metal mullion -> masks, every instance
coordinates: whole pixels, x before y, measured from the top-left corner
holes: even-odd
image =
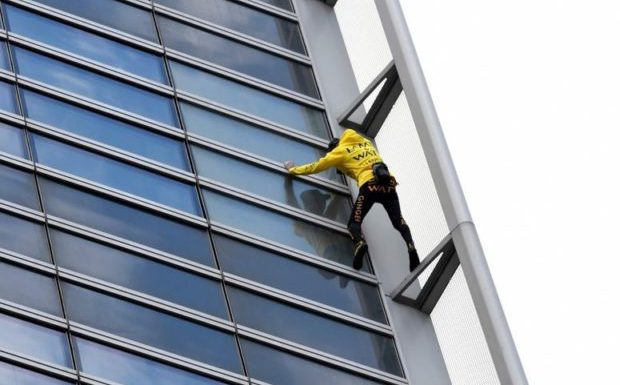
[[[325,229],[334,231],[344,235],[349,235],[346,225],[316,215],[263,197],[255,194],[202,177],[200,177],[201,187],[224,194],[230,197],[236,198],[259,207],[267,209],[280,214],[312,224],[316,225]]]
[[[173,167],[166,164],[151,160],[117,148],[79,136],[69,132],[58,129],[54,127],[38,123],[33,123],[27,119],[27,126],[30,131],[44,134],[83,149],[118,160],[161,175],[172,178],[178,181],[191,183],[194,182],[193,174]]]
[[[188,54],[168,48],[164,49],[170,58],[180,62],[194,67],[237,82],[242,84],[295,102],[321,110],[325,110],[325,105],[321,100],[257,78],[220,65],[215,64]]]
[[[203,19],[198,18],[178,10],[158,4],[154,4],[154,8],[157,14],[169,17],[175,20],[200,29],[216,34],[229,40],[237,42],[292,61],[310,66],[313,64],[306,55],[275,44],[235,30]]]
[[[0,153],[0,164],[7,165],[25,171],[34,172],[34,163],[29,160],[19,157],[6,153]],[[23,130],[23,121],[19,123],[20,127],[18,129]]]
[[[160,362],[180,369],[184,369],[192,372],[243,385],[247,383],[247,377],[204,363],[138,342],[93,328],[73,321],[69,321],[69,327],[72,334],[98,342],[109,346],[118,349]]]
[[[62,61],[97,74],[105,76],[140,88],[149,91],[165,96],[171,97],[173,93],[171,87],[165,85],[120,69],[115,68],[95,61],[49,45],[9,32],[8,41],[13,44],[33,51],[58,60]]]
[[[8,71],[3,69],[1,70],[0,71],[0,79],[13,83],[15,83],[15,73],[11,71]]]
[[[215,102],[203,97],[181,90],[177,90],[177,97],[181,100],[219,113],[252,125],[255,125],[272,132],[313,145],[326,149],[330,141],[274,122],[273,122],[252,114]],[[196,134],[190,133],[190,135],[198,135]]]
[[[45,274],[53,276],[56,274],[56,270],[53,264],[24,255],[2,248],[0,248],[0,261],[4,262],[8,262],[38,273]]]
[[[359,363],[294,342],[251,328],[245,326],[239,325],[239,332],[240,336],[259,342],[270,347],[290,353],[294,355],[314,361],[327,366],[345,371],[355,375],[380,381],[386,384],[399,385],[408,385],[408,381],[404,378]]]
[[[13,202],[7,201],[3,199],[0,199],[0,212],[10,213],[10,214],[32,221],[40,223],[44,223],[44,214],[37,210],[32,209],[24,206],[19,205]]]
[[[218,142],[210,139],[199,136],[189,136],[190,143],[209,149],[217,151],[225,155],[249,162],[254,165],[284,176],[290,175],[286,169],[279,163],[233,147]],[[339,185],[332,181],[314,176],[305,176],[297,176],[297,178],[303,180],[319,187],[328,189],[335,193],[339,193],[349,197],[351,192],[345,185]]]
[[[5,314],[24,320],[58,331],[66,332],[68,329],[67,321],[63,318],[22,305],[0,299],[0,313]]]
[[[7,362],[23,368],[35,371],[39,373],[60,379],[72,381],[78,381],[77,370],[67,368],[57,365],[40,361],[36,359],[17,353],[8,352],[0,349],[0,361]]]
[[[98,183],[58,170],[49,167],[37,162],[37,173],[54,179],[86,191],[89,194],[94,192],[97,195],[103,195],[114,200],[123,202],[169,218],[172,218],[199,227],[207,227],[206,219],[156,202],[151,201],[129,193]]]
[[[21,6],[30,10],[58,20],[66,23],[110,38],[117,41],[154,53],[163,54],[163,48],[158,44],[149,40],[130,34],[76,15],[71,14],[56,8],[41,4],[31,0],[3,0],[7,3]]]
[[[0,29],[0,38],[6,39],[7,38],[7,34],[6,30],[2,29],[1,31]]]
[[[109,116],[117,117],[122,120],[155,130],[166,133],[170,135],[175,135],[179,130],[177,127],[171,126],[151,119],[144,116],[109,105],[100,102],[81,95],[58,88],[47,84],[21,75],[17,75],[17,84],[26,88],[45,93],[46,95],[73,102],[80,105],[97,111],[101,111],[105,114]]]
[[[261,1],[251,0],[233,0],[234,2],[246,5],[269,14],[276,16],[295,22],[299,22],[297,15],[293,12],[265,3]]]
[[[393,332],[389,326],[349,312],[300,296],[232,274],[224,272],[224,282],[253,292],[293,307],[297,307],[322,316],[345,323],[349,326],[359,327],[369,331],[393,338]]]
[[[123,2],[129,4],[134,5],[143,9],[149,12],[152,8],[152,3],[148,0],[120,0],[120,2]]]
[[[211,230],[217,233],[228,236],[233,238],[251,243],[258,246],[295,259],[345,275],[355,278],[367,283],[375,285],[379,282],[373,274],[355,270],[348,266],[305,252],[293,248],[276,242],[217,222],[211,221]]]
[[[167,314],[171,315],[205,326],[230,333],[234,333],[234,328],[231,322],[206,313],[195,310],[134,290],[64,268],[59,268],[59,277],[65,282],[73,283],[94,290],[130,301]]]

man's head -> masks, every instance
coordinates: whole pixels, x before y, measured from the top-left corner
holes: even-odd
[[[328,152],[332,151],[334,149],[338,146],[340,139],[341,138],[335,138],[331,140],[328,145]]]

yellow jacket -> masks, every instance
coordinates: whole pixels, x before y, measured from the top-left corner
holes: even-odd
[[[317,161],[307,164],[291,168],[288,172],[294,175],[304,175],[318,173],[330,167],[335,167],[348,176],[356,180],[360,187],[373,178],[372,165],[382,160],[372,142],[351,129],[346,129],[341,137],[338,146]]]

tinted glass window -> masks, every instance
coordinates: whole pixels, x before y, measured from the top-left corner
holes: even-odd
[[[219,36],[214,34],[158,15],[157,20],[166,46],[171,48],[257,78],[303,94],[318,98],[318,91],[313,76],[311,67],[266,52]]]
[[[38,15],[19,8],[7,5],[5,9],[10,31],[72,53],[151,80],[167,84],[162,58],[86,31]]]
[[[13,84],[2,81],[0,81],[0,109],[10,113],[19,114],[19,112],[16,97],[15,87]]]
[[[67,334],[16,318],[10,317],[4,314],[0,314],[0,349],[5,349],[33,357],[40,360],[59,365],[68,367],[72,367],[68,343]]]
[[[309,253],[350,266],[352,259],[352,243],[348,237],[307,222],[281,214],[211,191],[205,190],[205,198],[211,219],[215,221],[297,249]],[[368,264],[364,264],[365,270]]]
[[[49,214],[54,215],[157,249],[208,265],[214,265],[209,238],[205,229],[201,229],[159,216],[140,209],[63,185],[55,183],[42,177],[40,183],[43,193],[44,206]]]
[[[300,164],[309,163],[325,155],[325,151],[311,145],[306,144],[260,127],[234,119],[188,103],[180,102],[185,125],[189,131],[207,138],[280,163],[293,159]],[[342,180],[334,167],[315,175],[342,183]]]
[[[11,71],[11,67],[7,49],[6,43],[4,40],[0,40],[0,68],[9,71]]]
[[[20,93],[24,102],[28,118],[121,149],[180,169],[189,170],[185,148],[182,142],[97,113],[32,91],[22,89]]]
[[[81,338],[74,339],[82,371],[98,377],[127,385],[168,385],[172,384],[185,385],[225,385],[224,383],[195,374],[136,355],[125,352]]]
[[[22,75],[48,84],[95,100],[172,126],[177,126],[178,122],[172,99],[161,95],[146,91],[142,89],[89,71],[15,46],[13,50],[17,62],[18,72]]]
[[[294,10],[290,1],[291,0],[261,0],[262,2],[267,3],[272,5],[292,12]]]
[[[30,257],[46,261],[50,261],[49,250],[47,243],[47,238],[43,226],[41,225],[19,217],[0,212],[0,247]]]
[[[156,0],[156,2],[181,11],[195,17],[203,19],[269,42],[301,53],[305,53],[299,26],[295,23],[231,1],[211,0]]]
[[[328,190],[302,181],[291,176],[271,171],[231,157],[225,156],[215,151],[196,146],[192,146],[197,168],[200,175],[234,187],[320,216],[343,223],[347,222],[351,207],[350,201],[344,195],[332,192]]]
[[[26,147],[24,137],[24,133],[23,129],[19,128],[0,122],[0,151],[19,157],[25,158],[29,158]]]
[[[67,385],[70,383],[51,378],[39,373],[35,372],[16,366],[8,364],[9,363],[0,362],[0,385],[39,385],[43,384],[48,385]]]
[[[58,290],[54,279],[48,276],[36,273],[26,269],[18,267],[8,263],[0,262],[0,296],[4,299],[62,317],[62,313],[58,294]]]
[[[261,380],[273,385],[314,385],[319,384],[342,385],[379,385],[383,384],[336,369],[278,350],[247,340],[241,339],[242,350],[247,361],[248,370],[251,377]]]
[[[219,261],[224,271],[316,301],[380,322],[387,323],[378,289],[374,286],[343,275],[310,265],[279,254],[219,235],[214,235],[214,241]],[[303,281],[303,285],[298,284]]]
[[[325,118],[321,111],[314,109],[257,89],[178,63],[170,61],[171,68],[177,89],[183,90],[246,113],[313,135],[323,138],[328,138],[328,130]]]
[[[111,333],[200,361],[235,372],[241,372],[240,362],[234,337],[230,334],[216,330],[138,305],[74,285],[62,282],[63,297],[67,305],[68,316],[72,320]]]
[[[154,296],[175,303],[223,318],[228,319],[228,315],[221,285],[218,281],[209,279],[133,254],[105,245],[56,230],[51,230],[50,234],[57,264],[62,267]]]
[[[32,173],[23,171],[1,164],[0,165],[0,199],[7,200],[36,210],[40,210],[40,206]]]
[[[150,12],[116,0],[37,0],[37,2],[45,4],[75,15],[119,30],[154,42],[158,42],[157,34],[155,28],[152,16]]]
[[[48,166],[124,191],[134,195],[196,215],[202,215],[197,198],[196,190],[193,184],[189,184],[174,180],[152,172],[120,162],[43,136],[33,134],[34,154],[36,161]]]
[[[394,339],[371,332],[303,310],[233,287],[226,287],[231,302],[232,312],[236,322],[249,327],[338,356],[397,375],[402,375],[398,360]]]

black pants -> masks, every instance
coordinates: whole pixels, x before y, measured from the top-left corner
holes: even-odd
[[[379,203],[383,205],[388,215],[392,225],[401,235],[407,244],[413,244],[411,233],[409,228],[402,216],[398,196],[396,192],[396,180],[392,177],[389,184],[378,184],[372,181],[368,182],[361,186],[348,223],[348,228],[355,243],[363,239],[361,225],[364,218],[374,204]]]

